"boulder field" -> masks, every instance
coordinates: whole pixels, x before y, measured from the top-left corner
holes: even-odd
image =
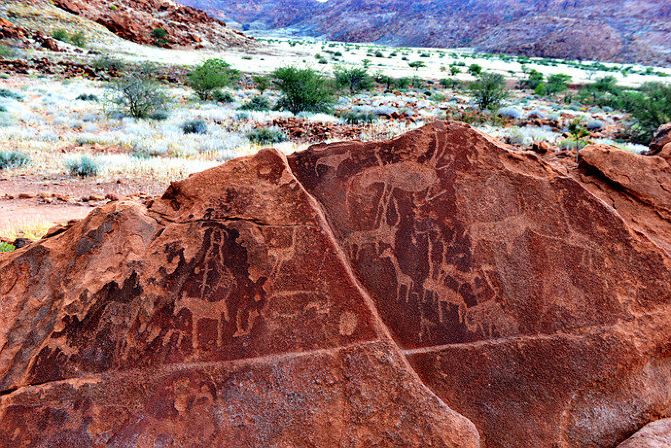
[[[441,447],[485,448],[654,447],[670,438],[671,405],[671,168],[664,157],[637,155],[597,145],[583,149],[580,164],[511,149],[464,124],[437,122],[387,142],[322,144],[287,157],[270,148],[172,184],[161,198],[144,203],[117,201],[96,209],[84,220],[0,259],[0,447],[174,446],[221,447]]]

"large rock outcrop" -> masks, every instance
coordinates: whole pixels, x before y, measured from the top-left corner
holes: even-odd
[[[211,16],[200,10],[191,7],[180,5],[171,0],[120,0],[111,4],[105,1],[95,0],[53,0],[56,6],[70,13],[81,16],[99,23],[115,34],[125,39],[142,44],[166,46],[201,46],[220,47],[248,45],[253,41],[243,34],[226,26],[224,22]],[[153,29],[165,29],[167,35],[159,39],[152,35]]]
[[[287,158],[272,150],[230,162],[172,185],[163,196],[146,205],[127,202],[109,203],[66,231],[0,259],[0,446],[291,446],[335,447],[614,447],[649,422],[671,415],[671,251],[671,233],[662,228],[653,233],[606,197],[615,197],[663,214],[666,187],[608,180],[608,169],[566,173],[533,154],[516,152],[461,124],[436,123],[388,142],[320,145]],[[623,153],[628,165],[658,159]],[[666,181],[662,171],[646,178],[650,183]]]

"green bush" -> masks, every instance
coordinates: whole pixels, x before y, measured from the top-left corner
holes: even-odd
[[[546,96],[552,96],[561,93],[566,92],[573,77],[563,74],[555,74],[549,76],[546,82],[540,82],[534,90],[536,94]]]
[[[581,103],[603,107],[607,106],[619,109],[623,108],[623,98],[624,90],[617,85],[617,79],[612,76],[606,76],[582,88],[578,93],[578,98]]]
[[[215,90],[212,94],[213,100],[220,103],[231,103],[235,101],[235,99],[232,94],[228,91],[223,90],[219,89],[221,90]]]
[[[253,76],[252,80],[253,80],[256,87],[261,93],[262,94],[272,86],[272,81],[268,76],[258,75],[257,76]]]
[[[247,134],[247,138],[253,143],[260,145],[263,145],[279,143],[289,140],[285,132],[278,128],[258,128],[251,131]]]
[[[86,47],[87,39],[83,32],[78,31],[74,33],[70,34],[69,39],[70,43],[78,47],[82,48]]]
[[[165,46],[169,44],[168,37],[168,31],[163,28],[156,28],[151,31],[151,36],[154,42],[154,45],[159,46]]]
[[[632,122],[629,131],[632,141],[643,144],[649,144],[657,129],[662,125],[671,121],[671,85],[657,82],[652,82],[643,84],[638,92],[628,92],[622,95],[622,100],[623,108],[632,115]]]
[[[100,171],[100,167],[96,161],[87,155],[84,155],[79,157],[70,159],[65,162],[65,165],[68,171],[71,176],[86,177],[90,177],[97,176]]]
[[[214,91],[230,86],[239,80],[240,74],[237,70],[232,69],[231,65],[220,59],[209,59],[190,72],[188,76],[189,83],[201,100],[206,100],[211,99]]]
[[[16,250],[16,248],[14,245],[4,242],[0,242],[0,253],[7,253],[12,252]]]
[[[361,91],[370,90],[373,86],[373,80],[365,68],[351,68],[337,67],[334,73],[336,84],[339,88],[345,88],[349,90],[351,94],[354,94]]]
[[[532,90],[536,90],[540,84],[544,83],[545,79],[544,75],[540,72],[534,69],[532,69],[528,74],[527,79],[522,81],[521,82],[522,87]]]
[[[66,29],[60,28],[52,31],[52,38],[59,41],[77,46],[78,47],[82,48],[86,46],[87,40],[85,35],[82,31],[77,31],[73,33],[69,33]]]
[[[284,67],[276,70],[273,74],[275,84],[282,94],[278,104],[278,108],[290,111],[295,114],[305,111],[308,112],[326,112],[330,111],[334,103],[333,90],[332,84],[319,73],[311,69],[301,69],[294,67]]]
[[[471,64],[468,68],[468,73],[475,77],[478,77],[483,71],[482,67],[480,65],[476,64]]]
[[[373,123],[377,121],[377,116],[372,112],[363,112],[347,111],[340,114],[340,118],[347,124],[369,124]]]
[[[183,123],[181,127],[184,134],[198,134],[202,135],[207,133],[207,125],[205,121],[201,119],[196,119],[194,120],[190,120]]]
[[[508,91],[506,85],[505,79],[503,75],[496,73],[484,72],[479,74],[476,81],[471,84],[469,89],[476,103],[481,110],[489,109],[494,110],[498,108],[503,100],[508,97]]]
[[[267,111],[271,109],[271,105],[269,100],[262,96],[259,95],[255,96],[249,101],[242,105],[239,109],[247,111]]]
[[[125,63],[121,60],[117,58],[107,55],[103,55],[94,60],[92,65],[94,69],[98,71],[115,72],[119,72],[123,71],[125,67]]]
[[[0,151],[0,170],[20,168],[26,166],[30,163],[30,158],[26,154],[16,151]]]
[[[54,30],[51,35],[53,39],[57,40],[62,42],[69,43],[69,34],[67,30],[60,28],[55,30]]]
[[[129,116],[138,119],[145,119],[160,111],[165,111],[169,103],[169,99],[165,90],[158,82],[152,79],[145,74],[139,73],[128,75],[112,83],[110,87],[112,94],[108,98],[112,106]]]

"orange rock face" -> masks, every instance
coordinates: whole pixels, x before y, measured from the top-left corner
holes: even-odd
[[[224,22],[210,16],[204,12],[187,6],[180,5],[170,0],[120,0],[111,5],[107,1],[93,0],[53,0],[56,6],[71,13],[82,16],[99,23],[115,34],[125,39],[141,44],[165,46],[198,46],[206,44],[213,47],[242,46],[251,44],[252,40],[241,33],[226,26]],[[164,29],[168,34],[159,40],[152,35],[154,29]]]
[[[647,184],[664,181],[664,173],[649,173],[645,186],[607,182],[607,169],[596,176],[584,167],[569,177],[535,154],[514,152],[465,125],[436,123],[386,143],[321,145],[287,158],[270,149],[180,181],[148,206],[123,201],[107,204],[66,231],[0,259],[0,446],[453,447],[613,447],[651,421],[671,414],[671,318],[671,268],[670,235],[663,228],[651,233],[604,197],[648,199],[641,207],[662,210],[664,187]],[[624,153],[628,165],[659,160]]]

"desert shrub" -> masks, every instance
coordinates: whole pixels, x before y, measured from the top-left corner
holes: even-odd
[[[7,106],[5,106],[1,104],[0,105],[0,113],[4,113],[8,111],[6,107]]]
[[[168,37],[168,31],[163,28],[158,27],[151,31],[151,36],[155,46],[165,46],[169,44]]]
[[[222,90],[215,90],[212,94],[213,100],[218,102],[221,103],[231,103],[235,101],[235,99],[232,94],[228,91]]]
[[[97,176],[100,171],[100,168],[97,162],[91,157],[83,154],[82,156],[73,158],[66,160],[65,164],[66,168],[71,176],[86,177],[90,177]]]
[[[278,69],[273,72],[273,76],[275,84],[281,92],[282,96],[278,103],[278,108],[290,111],[295,114],[303,111],[310,112],[326,112],[330,111],[334,103],[333,90],[331,83],[319,73],[309,68],[301,69],[294,67],[284,67]]]
[[[468,73],[475,77],[478,77],[481,73],[482,75],[483,70],[481,66],[477,64],[471,64],[468,68]]]
[[[139,119],[145,119],[160,111],[165,111],[169,104],[169,100],[165,89],[156,81],[143,74],[136,74],[132,75],[128,75],[110,84],[111,95],[108,96],[109,104],[129,116]]]
[[[117,72],[121,72],[125,67],[125,63],[121,60],[117,58],[108,55],[104,55],[99,57],[94,60],[92,65],[95,70],[100,71],[104,71],[113,73]]]
[[[201,100],[206,100],[211,98],[214,91],[227,87],[238,81],[240,74],[237,70],[232,69],[231,65],[220,59],[208,59],[189,73],[188,78],[189,83]]]
[[[271,144],[280,143],[288,140],[286,133],[279,128],[273,127],[267,128],[258,128],[251,131],[247,134],[247,138],[253,143],[260,145],[264,145]]]
[[[194,120],[189,120],[185,122],[180,126],[184,134],[207,134],[207,125],[205,121],[201,119],[196,119]]]
[[[340,118],[347,124],[368,124],[373,123],[378,119],[375,113],[371,111],[347,111],[340,114]]]
[[[539,85],[544,83],[545,79],[544,75],[540,72],[532,68],[527,75],[527,79],[521,81],[521,87],[536,91]]]
[[[623,95],[622,102],[624,109],[632,115],[632,122],[629,131],[630,137],[634,143],[649,144],[656,130],[663,124],[671,122],[671,85],[655,82],[643,84],[638,92],[629,92]]]
[[[83,48],[86,46],[87,41],[86,37],[83,32],[77,31],[79,32],[71,33],[69,37],[70,43],[78,47]]]
[[[503,75],[496,73],[484,72],[477,76],[477,80],[470,85],[470,91],[476,103],[481,110],[490,109],[496,109],[504,99],[508,97],[508,92]]]
[[[0,97],[2,98],[6,98],[13,99],[18,101],[22,101],[24,99],[23,95],[20,94],[11,90],[4,88],[0,88]]]
[[[379,58],[383,58],[384,56],[383,52],[378,50],[379,51],[376,51],[374,55]]]
[[[356,68],[358,67],[351,68],[337,67],[334,73],[335,75],[336,85],[340,88],[344,88],[349,89],[350,93],[354,94],[361,91],[370,90],[373,85],[373,80],[365,68]]]
[[[14,48],[6,45],[0,45],[0,57],[9,58],[13,58],[17,56],[18,56],[19,52]]]
[[[16,248],[14,245],[4,242],[0,242],[0,253],[7,253],[12,252],[16,250]]]
[[[20,168],[26,166],[30,163],[30,158],[25,154],[21,152],[15,151],[0,151],[0,170]]]
[[[69,34],[67,30],[60,28],[53,31],[52,30],[51,37],[54,39],[62,42],[69,43]]]
[[[598,120],[594,119],[596,120],[591,120],[587,122],[586,126],[587,130],[594,131],[604,129],[605,125],[603,121]]]
[[[99,98],[94,94],[81,94],[76,97],[77,100],[86,101],[90,101],[95,102],[99,101]]]
[[[82,48],[86,46],[87,39],[84,33],[80,31],[69,33],[66,29],[60,28],[53,31],[51,36],[56,40],[66,43],[74,45]]]
[[[557,94],[562,93],[567,91],[572,78],[571,76],[563,74],[555,74],[549,76],[546,82],[539,83],[535,90],[534,90],[536,94],[546,96],[552,96]]]
[[[522,116],[522,112],[518,109],[514,107],[506,107],[499,109],[498,114],[498,115],[504,118],[506,118],[514,120],[520,119]]]
[[[272,86],[272,81],[268,76],[258,75],[257,76],[253,76],[252,80],[253,80],[256,87],[261,93],[262,94]]]
[[[253,97],[239,108],[240,110],[253,111],[266,111],[271,109],[271,105],[269,100],[266,97],[259,95]]]
[[[152,120],[159,121],[164,121],[168,119],[170,115],[170,113],[166,110],[157,110],[149,115],[148,118]]]

